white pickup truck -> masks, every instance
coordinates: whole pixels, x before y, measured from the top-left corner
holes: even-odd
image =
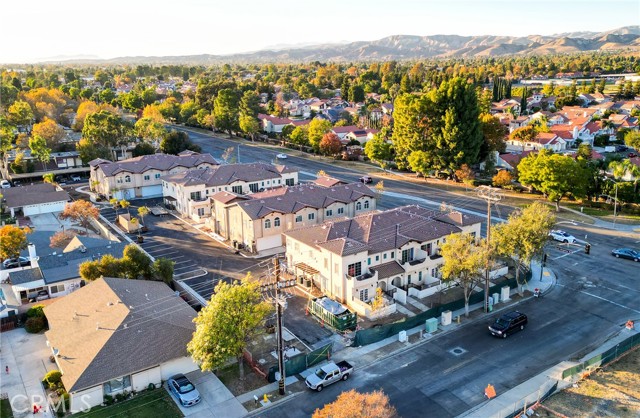
[[[341,361],[337,363],[331,362],[323,366],[307,377],[305,381],[306,385],[311,389],[319,392],[323,390],[323,388],[340,380],[347,380],[353,371],[353,366],[346,361]]]

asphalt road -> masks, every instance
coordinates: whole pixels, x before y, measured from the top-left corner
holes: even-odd
[[[440,336],[400,354],[356,371],[352,379],[332,385],[321,393],[307,392],[261,414],[268,417],[309,417],[316,408],[332,401],[343,391],[353,388],[364,391],[382,388],[402,417],[442,417],[455,416],[484,401],[483,389],[490,382],[500,394],[561,361],[580,357],[599,345],[631,318],[640,320],[640,263],[613,258],[610,253],[613,248],[628,246],[639,248],[640,235],[600,229],[585,225],[561,225],[564,229],[581,240],[576,246],[551,242],[547,245],[548,265],[558,276],[557,286],[542,298],[525,301],[517,307],[529,316],[529,327],[505,340],[490,337],[485,327],[495,315],[467,325],[449,334]],[[486,213],[486,204],[483,200],[465,197],[426,185],[385,179],[385,190],[424,198],[434,202],[443,202],[482,214]],[[190,131],[191,139],[218,159],[229,146],[240,146],[240,162],[273,162],[277,152],[253,146],[248,142],[215,138]],[[363,173],[314,159],[291,156],[283,163],[301,170],[301,178],[305,179],[320,170],[341,179],[356,181]],[[379,206],[383,209],[413,202],[409,199],[385,196]],[[492,216],[506,218],[511,209],[501,205],[500,213],[493,211]],[[460,355],[451,354],[450,350],[457,347],[467,351]],[[584,253],[584,242],[592,245],[590,255]]]

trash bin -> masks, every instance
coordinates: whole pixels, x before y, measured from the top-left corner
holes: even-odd
[[[307,288],[311,287],[311,280],[308,279],[304,279],[304,281],[305,287],[309,287]]]

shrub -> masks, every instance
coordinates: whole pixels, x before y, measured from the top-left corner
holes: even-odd
[[[45,317],[43,309],[44,309],[44,305],[35,305],[30,308],[27,312],[27,317],[30,318],[43,318]]]
[[[113,404],[114,402],[114,400],[112,396],[110,395],[105,395],[104,398],[104,402],[103,400],[104,405],[108,406]]]
[[[153,383],[149,383],[148,388],[146,388],[150,391],[154,390],[155,389],[155,385]]]
[[[43,382],[46,382],[52,385],[56,385],[60,383],[61,383],[61,379],[62,373],[58,370],[52,370],[45,374],[44,379],[43,377]]]
[[[44,317],[32,317],[27,319],[25,323],[25,328],[27,332],[32,333],[38,333],[45,329],[45,321]]]

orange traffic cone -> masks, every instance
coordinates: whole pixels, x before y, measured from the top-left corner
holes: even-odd
[[[486,396],[489,400],[497,396],[496,395],[495,388],[490,384],[488,384],[485,390],[485,398]]]

